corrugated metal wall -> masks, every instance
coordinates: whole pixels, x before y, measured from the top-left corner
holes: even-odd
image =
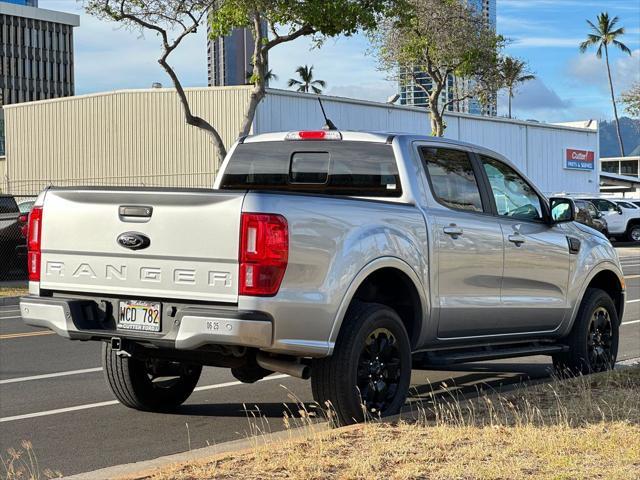
[[[513,162],[523,171],[546,193],[569,192],[598,192],[598,171],[578,171],[565,169],[565,148],[571,148],[596,151],[596,165],[598,165],[599,147],[597,130],[496,118],[457,114],[445,115],[446,126],[445,137],[483,146],[502,154]],[[430,133],[429,114],[424,109],[329,97],[323,97],[323,103],[328,116],[340,129],[377,130],[395,132]],[[268,96],[259,107],[254,127],[255,133],[320,128],[324,122],[316,95],[270,90]]]
[[[213,145],[207,134],[197,128],[186,125],[178,98],[172,89],[122,91],[16,105],[5,108],[8,169],[7,174],[11,191],[15,193],[35,193],[48,184],[63,185],[106,185],[211,186],[216,169]],[[193,113],[202,117],[218,127],[226,145],[231,145],[237,136],[250,91],[247,87],[191,89],[187,91]]]
[[[185,124],[180,104],[173,89],[124,91],[15,105],[5,108],[7,156],[7,173],[10,189],[14,193],[36,193],[48,184],[67,185],[116,185],[211,186],[216,169],[213,148],[207,135],[198,129]],[[504,155],[515,163],[546,192],[598,192],[598,171],[577,171],[565,169],[565,148],[571,148],[595,151],[598,166],[598,131],[578,128],[466,115],[452,114],[446,116],[446,136],[487,147]],[[391,105],[333,97],[322,97],[328,115],[340,129],[430,133],[429,115],[424,109]],[[324,122],[317,100],[318,96],[271,89],[258,108],[254,126],[255,133],[320,128]],[[228,149],[236,139],[250,94],[250,87],[217,87],[187,90],[193,112],[207,119],[219,129]]]

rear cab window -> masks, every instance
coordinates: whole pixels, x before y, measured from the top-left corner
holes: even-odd
[[[310,193],[346,196],[377,197],[402,197],[402,187],[393,150],[390,144],[350,141],[285,141],[283,142],[261,142],[242,144],[237,146],[225,170],[220,183],[220,189],[247,189]]]
[[[0,196],[0,214],[14,214],[19,212],[17,204],[13,197],[4,196]]]

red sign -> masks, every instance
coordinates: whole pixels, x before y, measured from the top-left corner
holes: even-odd
[[[572,149],[566,149],[566,168],[570,169],[589,170],[594,170],[594,165],[595,153],[592,151]]]

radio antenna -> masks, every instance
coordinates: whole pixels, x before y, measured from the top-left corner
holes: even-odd
[[[318,98],[318,102],[319,102],[322,113],[325,120],[325,124],[323,127],[324,130],[338,130],[338,129],[334,123],[327,117],[323,104],[319,96]]]

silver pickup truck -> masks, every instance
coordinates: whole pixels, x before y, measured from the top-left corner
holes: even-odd
[[[29,219],[29,296],[20,299],[21,314],[27,324],[49,328],[72,340],[102,340],[104,371],[115,396],[126,406],[149,411],[167,411],[185,402],[197,384],[203,365],[230,368],[235,377],[250,384],[275,371],[310,379],[314,396],[321,406],[330,402],[342,424],[363,420],[366,411],[379,416],[397,413],[407,398],[412,367],[433,368],[454,363],[532,355],[551,355],[556,368],[583,373],[612,369],[616,359],[620,323],[625,303],[625,284],[616,252],[601,233],[574,222],[575,206],[570,198],[545,198],[507,159],[482,147],[426,136],[321,130],[266,134],[239,139],[225,159],[213,189],[109,188],[50,188],[41,194]]]

